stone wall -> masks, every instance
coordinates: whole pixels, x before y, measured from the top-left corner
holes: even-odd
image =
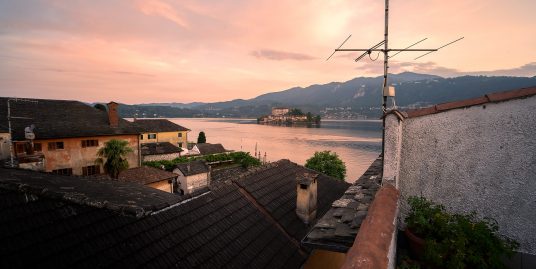
[[[181,157],[181,154],[179,153],[172,153],[170,154],[166,154],[152,155],[148,155],[142,156],[143,162],[151,161],[170,160]]]
[[[536,95],[522,99],[514,99],[497,103],[488,103],[450,110],[439,113],[406,118],[402,121],[393,114],[388,115],[386,130],[394,133],[386,134],[386,172],[397,180],[402,202],[412,195],[422,196],[444,205],[453,212],[465,212],[476,211],[479,216],[491,217],[497,220],[502,234],[521,242],[520,251],[536,255]],[[404,201],[401,205],[402,220],[409,209]],[[400,133],[401,141],[395,139]]]

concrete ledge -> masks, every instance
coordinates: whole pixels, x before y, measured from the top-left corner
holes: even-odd
[[[388,184],[383,186],[377,193],[366,218],[363,222],[355,241],[348,253],[344,264],[342,268],[345,269],[359,268],[372,269],[388,268],[393,265],[395,253],[394,247],[395,247],[396,228],[395,224],[398,210],[398,205],[399,191],[393,186]]]

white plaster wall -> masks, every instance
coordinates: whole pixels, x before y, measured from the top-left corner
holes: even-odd
[[[180,169],[177,168],[173,170],[173,173],[178,174],[178,180],[180,183],[180,187],[184,192],[184,194],[189,194],[196,190],[197,189],[208,186],[210,184],[208,178],[208,173],[202,173],[194,175],[187,176],[184,176]]]
[[[411,195],[421,195],[444,205],[454,212],[468,212],[474,210],[481,216],[492,217],[498,221],[501,233],[514,239],[521,243],[520,251],[536,255],[536,95],[525,99],[518,99],[497,103],[493,103],[462,109],[457,109],[431,115],[406,119],[402,125],[402,145],[399,176],[400,180],[399,186],[403,202],[401,210],[403,219],[408,209],[405,200]]]
[[[388,183],[393,185],[398,188],[399,171],[400,165],[400,160],[402,137],[402,122],[393,114],[388,114],[385,120],[385,133],[384,142],[385,151],[384,156],[383,175],[382,184]]]
[[[10,144],[11,142],[9,133],[0,133],[0,160],[6,159],[10,158]]]

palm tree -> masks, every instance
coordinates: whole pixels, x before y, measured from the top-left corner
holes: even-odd
[[[96,162],[99,164],[103,164],[105,172],[113,178],[117,179],[120,172],[127,169],[129,167],[128,162],[125,156],[129,153],[133,152],[132,148],[128,147],[128,141],[113,139],[107,142],[106,142],[104,147],[100,148],[97,153],[98,158]],[[106,160],[104,163],[104,158]]]

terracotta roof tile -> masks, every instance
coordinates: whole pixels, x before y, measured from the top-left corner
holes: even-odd
[[[453,109],[468,107],[476,105],[480,105],[492,102],[498,102],[510,100],[512,99],[523,98],[531,96],[536,95],[536,86],[531,87],[507,91],[487,94],[485,96],[457,101],[439,104],[429,107],[418,109],[407,110],[405,116],[408,118],[423,116],[437,113]]]

